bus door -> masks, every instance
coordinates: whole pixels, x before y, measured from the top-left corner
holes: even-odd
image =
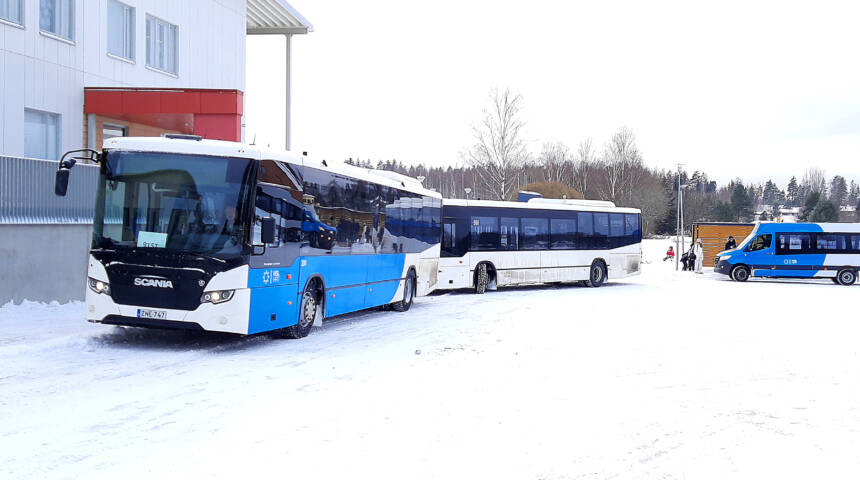
[[[744,262],[751,267],[754,276],[766,277],[771,276],[775,276],[775,261],[773,235],[769,233],[765,233],[757,236],[752,240],[748,244],[744,251]]]

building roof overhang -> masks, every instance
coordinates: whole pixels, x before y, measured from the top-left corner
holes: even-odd
[[[313,25],[306,19],[293,7],[284,0],[247,0],[246,9],[246,31],[248,35],[281,34],[306,34],[313,31]]]

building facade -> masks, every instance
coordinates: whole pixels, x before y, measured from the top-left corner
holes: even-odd
[[[197,133],[209,138],[240,141],[245,83],[245,39],[248,34],[283,34],[288,36],[312,31],[312,26],[283,0],[0,0],[0,156],[57,159],[64,151],[83,147],[100,148],[102,139],[120,135],[150,136],[168,132]]]

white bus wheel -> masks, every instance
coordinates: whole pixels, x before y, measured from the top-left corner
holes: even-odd
[[[849,269],[844,269],[839,272],[837,276],[839,284],[846,286],[849,286],[854,284],[856,280],[857,275],[853,270]]]
[[[605,281],[607,276],[606,273],[606,267],[604,263],[600,260],[595,260],[591,265],[589,272],[589,279],[585,281],[586,286],[595,288],[601,286]]]
[[[475,279],[475,294],[482,294],[486,292],[489,282],[489,277],[487,269],[487,264],[483,263],[476,266]]]

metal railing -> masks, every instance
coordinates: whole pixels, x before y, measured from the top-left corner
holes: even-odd
[[[0,224],[88,224],[93,222],[99,167],[92,165],[79,164],[71,171],[67,196],[59,197],[54,194],[54,185],[58,162],[56,161],[0,156]]]

